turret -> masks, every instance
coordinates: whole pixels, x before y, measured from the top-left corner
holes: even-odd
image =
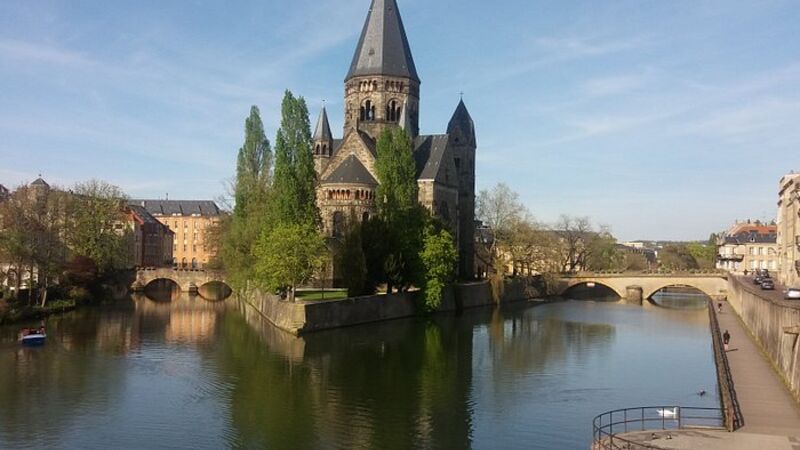
[[[458,105],[448,125],[447,131],[459,180],[458,194],[459,216],[459,273],[462,278],[472,278],[474,269],[474,234],[475,184],[476,136],[474,122],[462,99]]]
[[[313,137],[313,154],[317,173],[321,173],[332,155],[334,143],[327,114],[326,108],[323,106],[317,123]]]

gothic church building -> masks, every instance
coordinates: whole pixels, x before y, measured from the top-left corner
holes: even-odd
[[[463,278],[473,277],[474,245],[475,174],[476,141],[474,123],[463,101],[459,103],[449,123],[445,134],[419,135],[420,83],[396,0],[373,0],[345,82],[345,102],[343,139],[335,139],[330,128],[327,112],[323,107],[315,129],[313,150],[319,183],[317,198],[326,235],[336,238],[343,234],[350,219],[362,220],[376,213],[376,189],[380,183],[375,168],[377,138],[383,130],[390,127],[402,127],[412,138],[420,203],[448,226],[457,238],[459,253],[459,275]]]

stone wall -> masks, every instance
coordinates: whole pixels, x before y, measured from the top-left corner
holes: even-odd
[[[292,303],[280,300],[277,296],[255,292],[248,295],[241,295],[240,300],[279,328],[296,335],[322,330],[403,318],[412,317],[418,314],[418,292],[369,296],[329,301]],[[495,305],[488,282],[478,282],[467,284],[460,284],[447,289],[438,312],[445,313],[477,307]],[[502,301],[509,302],[526,300],[533,297],[525,295],[532,293],[520,281],[514,281],[512,289],[507,289]]]
[[[784,379],[796,399],[800,400],[800,343],[799,339],[800,327],[800,301],[788,301],[769,298],[766,294],[749,285],[745,285],[739,278],[731,276],[728,282],[728,301],[752,334],[756,339],[761,349],[769,358],[773,366]]]

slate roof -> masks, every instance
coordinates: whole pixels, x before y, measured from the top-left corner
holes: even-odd
[[[725,244],[734,245],[742,245],[750,243],[765,244],[775,244],[777,241],[777,233],[775,232],[764,233],[754,232],[742,232],[735,235],[729,235],[725,237]]]
[[[49,188],[50,187],[48,183],[44,181],[41,177],[40,177],[31,183],[31,186],[40,186]]]
[[[331,131],[327,113],[325,108],[323,105],[316,127],[313,139],[317,141],[327,141],[332,139],[332,133]]]
[[[221,211],[214,201],[206,200],[197,201],[195,200],[131,200],[130,204],[135,205],[139,205],[145,209],[154,216],[171,216],[175,215],[186,216],[197,215],[211,217],[220,215]]]
[[[435,180],[441,166],[446,163],[444,157],[449,139],[449,135],[423,135],[416,138],[414,144],[414,156],[417,168],[417,180]]]
[[[415,66],[396,0],[373,0],[346,79],[357,76],[370,75],[385,75],[409,78],[419,82],[419,78]]]
[[[336,169],[336,170],[323,180],[323,183],[332,184],[365,184],[377,187],[378,183],[375,179],[355,155],[349,155]]]
[[[475,132],[474,122],[462,99],[459,103],[448,125],[447,131],[449,135],[455,132],[457,128],[460,129],[469,136],[474,138]]]

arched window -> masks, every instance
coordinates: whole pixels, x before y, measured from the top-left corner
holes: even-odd
[[[182,257],[181,266],[182,268],[186,268],[187,266],[187,261],[185,257],[183,259]]]
[[[191,265],[192,269],[196,269],[197,267],[197,260],[196,258],[192,258]]]
[[[371,101],[372,100],[366,100],[361,108],[361,121],[371,121],[375,120],[375,107]]]
[[[401,109],[397,100],[391,100],[386,108],[386,120],[393,122],[399,122],[400,118]]]

